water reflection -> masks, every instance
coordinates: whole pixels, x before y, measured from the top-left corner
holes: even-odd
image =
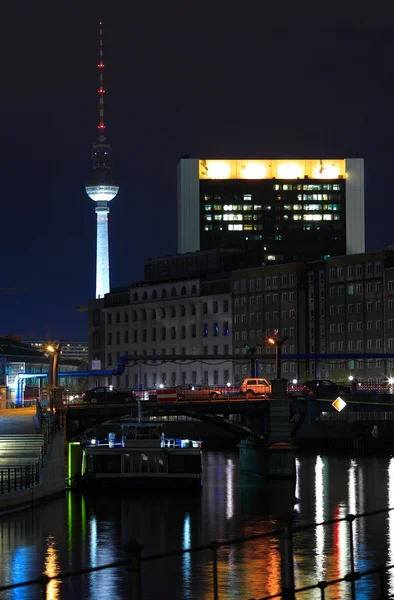
[[[46,539],[47,548],[45,560],[45,574],[50,577],[53,577],[59,574],[61,570],[60,568],[59,555],[54,536],[48,536],[47,541]],[[51,579],[48,584],[46,590],[46,600],[58,600],[60,597],[60,589],[61,581],[58,579]]]
[[[394,510],[388,513],[388,531],[387,535],[388,545],[388,564],[394,564]],[[388,507],[394,507],[394,458],[392,457],[389,462],[388,471]],[[388,588],[389,596],[394,595],[394,573],[391,569],[388,576]]]
[[[232,459],[228,457],[226,468],[226,484],[227,488],[226,493],[227,500],[226,507],[226,515],[227,519],[232,519],[234,512],[233,486],[233,478],[234,480],[233,471],[234,465]]]
[[[189,553],[185,553],[182,557],[183,585],[184,597],[188,600],[191,596],[191,554]],[[186,512],[184,519],[183,533],[182,548],[187,549],[191,547],[191,535],[190,514]]]
[[[317,455],[315,469],[315,522],[320,523],[324,521],[324,501],[325,497],[323,481],[324,462],[321,457]],[[325,527],[321,525],[315,528],[315,558],[316,556],[315,567],[316,577],[318,581],[322,581],[324,579],[325,571]]]
[[[10,583],[34,578],[44,571],[50,575],[60,571],[104,564],[125,557],[123,545],[133,539],[144,545],[144,554],[153,554],[207,543],[213,540],[266,532],[275,527],[280,516],[292,510],[295,496],[303,501],[298,504],[297,523],[320,521],[394,504],[394,459],[347,459],[305,455],[296,459],[296,482],[266,482],[239,472],[238,454],[234,453],[204,453],[204,489],[201,495],[137,495],[84,497],[73,493],[53,503],[0,519],[0,583]],[[263,538],[246,544],[223,548],[218,551],[219,597],[223,600],[238,600],[278,593],[280,588],[280,562],[278,539]],[[297,585],[307,585],[344,576],[350,570],[348,524],[344,522],[331,526],[315,528],[296,536],[294,544]],[[172,600],[203,600],[212,598],[212,566],[210,552],[186,555],[144,565],[143,572],[144,598],[157,597],[159,591]],[[98,572],[62,582],[53,581],[49,597],[57,600],[92,599],[99,597],[122,599],[130,597],[130,572],[125,569]],[[355,520],[356,570],[364,570],[387,560],[394,564],[394,513],[374,520]],[[0,600],[36,600],[40,593],[36,587],[0,594]],[[375,580],[363,580],[356,585],[360,598],[371,599],[378,596]],[[347,600],[352,597],[349,584],[329,588],[329,599]],[[300,596],[301,600],[318,600],[318,590]],[[394,579],[390,577],[390,594],[394,594]]]

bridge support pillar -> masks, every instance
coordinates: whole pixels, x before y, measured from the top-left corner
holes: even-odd
[[[296,475],[295,464],[295,448],[292,443],[290,413],[291,399],[283,398],[272,399],[267,402],[269,411],[268,420],[268,430],[264,438],[260,440],[249,438],[240,442],[239,446],[240,452],[240,466],[241,470],[265,477],[277,479],[291,479],[295,480]]]

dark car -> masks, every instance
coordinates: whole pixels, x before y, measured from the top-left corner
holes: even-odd
[[[222,394],[221,390],[212,388],[198,384],[187,384],[181,385],[176,387],[177,397],[179,401],[184,399],[189,400],[205,400],[208,398],[220,398]]]
[[[134,401],[136,398],[135,391],[127,392],[118,390],[110,386],[111,387],[97,387],[83,393],[82,396],[83,402],[90,403],[121,403]]]
[[[336,397],[342,394],[350,394],[352,389],[348,386],[343,385],[327,380],[316,379],[307,381],[303,384],[302,391],[304,396],[309,394],[313,395],[317,397],[329,397],[334,396]]]

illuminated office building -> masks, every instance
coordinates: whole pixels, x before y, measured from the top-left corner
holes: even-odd
[[[182,253],[215,248],[242,249],[245,257],[245,266],[254,266],[262,263],[323,260],[333,256],[361,253],[365,250],[364,217],[364,174],[363,159],[272,159],[250,160],[245,159],[221,160],[182,158],[178,166],[178,252]]]

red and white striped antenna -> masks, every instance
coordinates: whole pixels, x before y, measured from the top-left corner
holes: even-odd
[[[105,124],[104,123],[104,97],[105,91],[103,81],[103,71],[104,67],[103,58],[103,30],[102,21],[99,24],[99,62],[98,66],[100,75],[99,82],[99,91],[98,89],[99,96],[99,123],[98,128],[100,133],[100,137],[104,137]]]

